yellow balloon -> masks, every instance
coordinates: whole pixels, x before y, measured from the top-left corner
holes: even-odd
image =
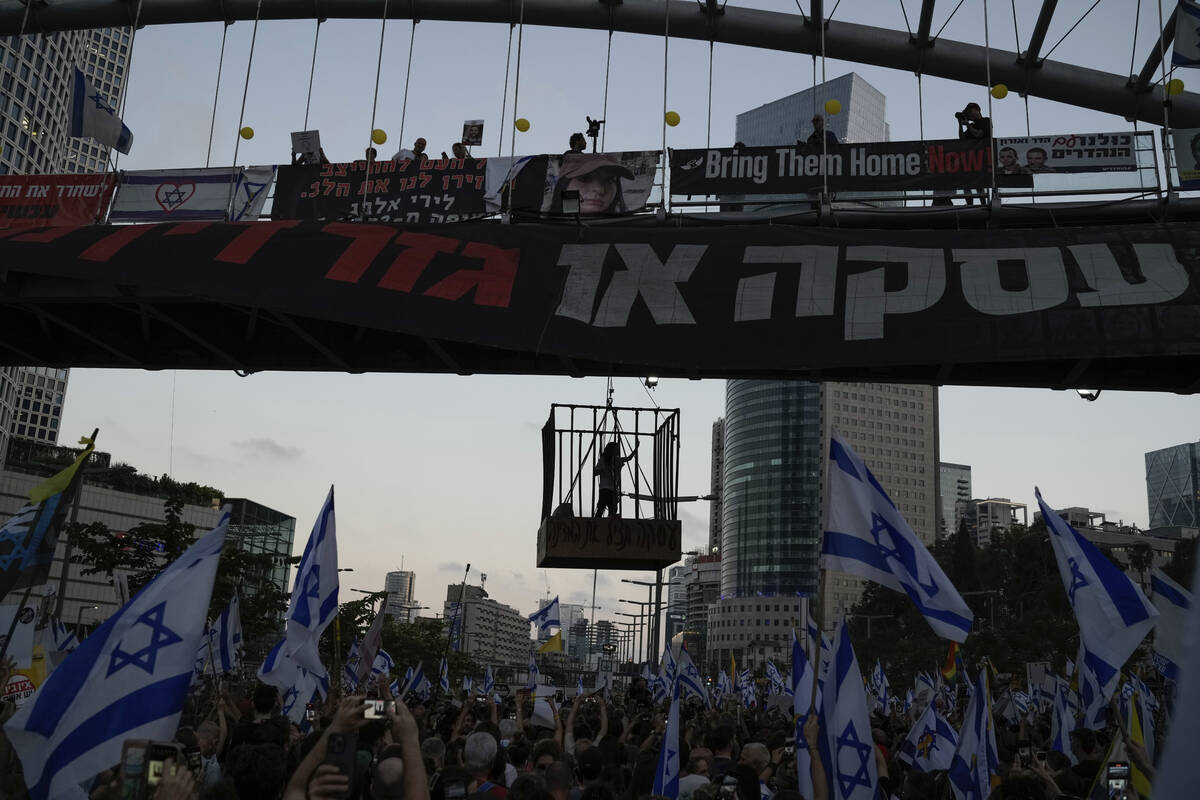
[[[515,122],[515,126],[517,130],[521,132],[525,132],[529,130],[530,126],[530,122],[525,118],[518,118]]]
[[[681,119],[679,114],[674,111],[667,111],[665,115],[665,121],[668,126],[673,127],[677,126],[680,122]]]
[[[835,115],[841,112],[841,102],[835,99],[831,99],[825,102],[824,107],[825,112],[830,115]]]
[[[1008,87],[1004,84],[998,84],[993,86],[990,91],[993,98],[998,99],[1004,99],[1008,93]]]
[[[1168,95],[1173,96],[1183,93],[1184,89],[1184,82],[1180,79],[1172,79],[1167,82],[1166,89]]]
[[[248,140],[253,138],[254,134],[253,128],[249,126],[245,126],[240,129],[240,136],[244,139]]]
[[[371,138],[374,144],[381,145],[387,141],[387,135],[385,131],[381,129],[374,129],[371,135]]]

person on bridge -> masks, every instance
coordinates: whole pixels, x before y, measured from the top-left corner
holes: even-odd
[[[419,137],[415,140],[412,150],[402,148],[392,157],[392,161],[413,160],[419,162],[429,158],[425,151],[427,144],[425,138]]]
[[[569,140],[569,149],[563,155],[580,154],[586,152],[586,139],[583,133],[577,132],[572,134]]]
[[[825,121],[823,115],[815,115],[812,119],[813,131],[808,137],[806,141],[808,145],[818,150],[824,149],[833,149],[840,143],[835,133],[825,127]]]
[[[594,468],[594,473],[599,479],[599,498],[594,516],[598,518],[603,517],[606,508],[610,517],[620,517],[620,493],[621,467],[636,456],[637,445],[628,456],[621,457],[621,445],[617,440],[606,445],[597,464]]]
[[[972,102],[967,104],[963,111],[955,113],[959,128],[958,136],[959,140],[976,140],[990,143],[992,135],[992,126],[990,118],[982,116],[981,107],[976,103]],[[973,204],[973,193],[971,188],[967,188],[964,193],[967,206]],[[982,205],[985,195],[983,189],[977,189]]]

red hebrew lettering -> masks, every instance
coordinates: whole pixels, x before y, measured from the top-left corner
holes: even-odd
[[[324,178],[329,177],[333,177],[333,165],[330,163],[323,163],[320,168],[318,175]]]
[[[87,260],[106,262],[127,245],[159,225],[127,225],[114,228],[114,232],[97,242],[80,254],[79,258]]]
[[[424,189],[431,181],[433,176],[429,173],[424,173],[424,172],[419,175],[420,184],[420,188]]]
[[[235,223],[244,227],[243,232],[239,235],[216,256],[214,260],[232,263],[245,264],[279,231],[289,229],[299,224],[300,220],[281,220],[258,222]]]
[[[462,297],[471,289],[475,289],[474,301],[476,305],[508,307],[519,262],[520,250],[502,248],[487,244],[472,242],[465,245],[462,256],[483,260],[482,270],[458,270],[430,288],[424,295],[450,300],[456,300]]]
[[[453,238],[421,233],[405,232],[396,237],[396,243],[408,247],[394,261],[379,283],[379,287],[406,292],[410,292],[418,279],[437,253],[452,253],[458,248],[460,241]]]
[[[347,237],[353,240],[326,274],[325,278],[353,283],[359,281],[373,260],[392,239],[395,234],[395,229],[390,227],[352,223],[333,222],[323,226],[322,232]]]
[[[333,193],[337,185],[336,182],[328,180],[323,180],[321,183],[321,195],[328,196]]]
[[[350,195],[351,184],[347,182],[336,184],[336,188],[335,197],[349,197]]]
[[[84,226],[59,226],[57,227],[51,227],[40,231],[17,236],[13,241],[45,243],[53,241],[65,236]],[[20,233],[22,229],[18,228],[9,233],[2,235],[10,235],[13,233]]]

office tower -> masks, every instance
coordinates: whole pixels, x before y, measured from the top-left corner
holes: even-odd
[[[43,174],[105,171],[110,150],[88,139],[73,139],[70,135],[71,100],[74,71],[77,66],[111,106],[118,106],[129,63],[131,36],[128,29],[107,28],[64,32],[53,34],[0,37],[0,174]]]
[[[710,517],[709,550],[710,554],[720,547],[721,540],[722,518],[722,507],[721,500],[723,476],[725,425],[725,418],[719,418],[712,424],[711,462],[710,481]]]
[[[1182,444],[1145,453],[1146,482],[1150,528],[1177,527],[1200,527],[1200,442]]]
[[[8,441],[12,438],[28,439],[49,445],[56,445],[70,370],[48,367],[7,367],[0,370],[0,463],[7,452]]]
[[[890,129],[886,121],[886,97],[860,76],[852,72],[736,115],[736,140],[748,146],[790,145],[807,138],[813,131],[811,121],[815,113],[826,117],[826,129],[833,132],[840,141],[851,143],[890,140]],[[827,115],[824,110],[825,102],[834,98],[841,103],[841,112],[835,115]]]
[[[411,623],[415,620],[419,605],[415,597],[415,572],[406,570],[399,570],[386,573],[385,578],[385,588],[387,595],[384,606],[384,613],[395,618],[398,622]]]
[[[1007,498],[987,498],[956,502],[956,516],[965,524],[966,532],[976,547],[982,548],[990,544],[993,536],[1011,530],[1014,525],[1028,526],[1027,505],[1014,502]]]
[[[958,530],[958,519],[955,512],[956,503],[970,501],[972,497],[971,478],[971,466],[944,462],[938,462],[938,473],[939,514],[937,535],[939,539],[952,535]]]

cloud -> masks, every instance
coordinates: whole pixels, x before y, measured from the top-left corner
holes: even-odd
[[[258,456],[270,459],[290,461],[299,459],[304,451],[300,448],[284,445],[269,437],[256,437],[241,441],[233,442],[233,446],[252,456]]]

